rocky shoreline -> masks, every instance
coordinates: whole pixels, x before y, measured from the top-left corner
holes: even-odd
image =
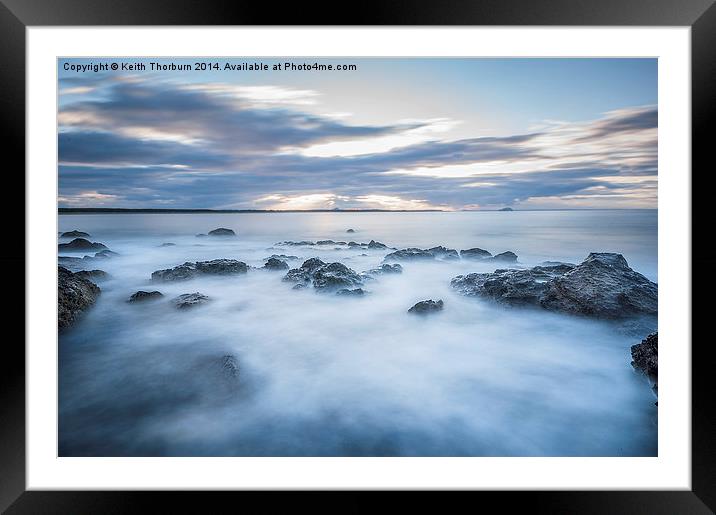
[[[477,247],[459,251],[441,246],[422,249],[414,247],[395,249],[375,240],[365,243],[328,240],[310,241],[281,241],[275,246],[352,248],[386,252],[379,267],[358,272],[337,261],[327,263],[317,257],[307,259],[299,266],[291,268],[289,261],[300,260],[297,256],[275,254],[265,259],[262,267],[255,268],[235,259],[217,259],[184,263],[152,272],[149,278],[155,283],[186,281],[202,276],[238,277],[254,270],[263,270],[267,273],[284,273],[280,280],[291,285],[294,290],[312,290],[318,293],[330,293],[336,296],[360,298],[371,293],[365,287],[387,275],[400,274],[412,262],[452,262],[459,261],[502,264],[508,266],[486,273],[472,273],[453,277],[449,286],[458,294],[513,308],[534,309],[613,322],[636,321],[638,327],[656,328],[658,304],[658,289],[656,284],[631,268],[624,257],[617,253],[591,253],[579,264],[551,261],[529,268],[519,265],[517,256],[512,250],[495,254]],[[95,282],[107,279],[109,275],[98,269],[80,270],[100,260],[116,256],[103,243],[87,241],[88,233],[77,230],[61,234],[63,238],[74,237],[71,242],[58,244],[58,252],[96,252],[91,256],[77,257],[59,256],[58,325],[61,331],[71,326],[96,302],[101,290]],[[657,332],[631,348],[632,365],[648,377],[656,393],[657,375]],[[211,302],[211,296],[198,292],[189,292],[169,300],[178,309],[194,308]],[[408,309],[407,313],[424,316],[448,309],[442,299],[421,300]],[[126,300],[131,304],[162,300],[162,292],[139,290]],[[235,238],[236,234],[232,229],[220,228],[208,232],[209,236]],[[73,272],[63,265],[81,269]]]

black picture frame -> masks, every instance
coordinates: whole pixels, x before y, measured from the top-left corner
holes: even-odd
[[[710,238],[696,239],[697,234],[707,235],[710,176],[712,165],[708,150],[712,145],[709,128],[716,122],[716,7],[713,0],[530,0],[355,1],[350,4],[320,2],[276,4],[265,2],[246,2],[167,0],[0,0],[0,112],[3,135],[1,149],[5,169],[4,188],[19,206],[5,200],[2,208],[9,224],[25,211],[24,194],[25,144],[25,31],[28,26],[137,25],[516,25],[691,26],[692,120],[692,170],[700,170],[692,175],[692,270],[702,270],[715,264],[706,247]],[[23,325],[18,334],[3,338],[0,381],[0,509],[12,513],[130,513],[158,500],[164,512],[211,512],[210,503],[242,500],[234,508],[258,501],[270,510],[271,504],[307,500],[316,510],[315,493],[198,492],[129,492],[25,491],[25,357]],[[699,300],[707,285],[692,284],[692,491],[486,492],[459,493],[456,500],[463,501],[470,494],[469,504],[495,500],[503,508],[525,507],[536,513],[712,513],[716,508],[716,429],[710,370],[713,366],[708,354],[711,341],[697,338],[698,315],[705,315],[712,302]],[[18,245],[19,234],[11,233],[14,248],[0,257],[7,276],[4,284],[13,297],[4,310],[8,321],[24,320],[24,282],[17,270],[25,267],[24,245]],[[384,495],[373,492],[348,492],[330,500],[331,512],[369,510],[384,502]],[[418,493],[413,497],[424,508],[446,509],[445,500]]]

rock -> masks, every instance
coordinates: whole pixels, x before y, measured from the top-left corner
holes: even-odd
[[[388,247],[384,244],[383,243],[372,240],[368,243],[367,248],[372,249],[387,249]]]
[[[359,275],[349,268],[339,262],[335,262],[317,268],[312,274],[314,289],[321,291],[341,289],[362,286],[362,280]]]
[[[236,236],[235,232],[233,230],[225,228],[218,228],[208,232],[209,237],[210,236]]]
[[[405,261],[428,260],[432,260],[436,257],[429,251],[416,248],[408,248],[393,252],[385,256],[384,261]]]
[[[578,266],[563,263],[553,266],[540,266],[524,270],[511,270],[499,269],[492,273],[457,276],[451,282],[451,286],[464,295],[484,297],[509,305],[531,305],[552,311],[606,319],[622,319],[639,316],[656,317],[658,306],[657,285],[630,268],[621,254],[605,253],[592,253]]]
[[[353,229],[350,229],[346,230],[346,233],[355,233],[355,230]]]
[[[100,289],[97,285],[85,278],[66,269],[60,266],[58,268],[58,326],[60,330],[65,329],[74,323],[81,314],[94,304],[100,293]]]
[[[559,261],[545,261],[540,263],[540,266],[550,267],[559,266],[563,266],[571,268],[569,269],[576,267],[577,265],[572,263],[568,263]]]
[[[314,246],[315,244],[314,242],[310,241],[284,241],[276,244],[276,245],[281,246]]]
[[[270,270],[288,270],[289,266],[286,262],[281,260],[273,257],[268,259],[263,268]]]
[[[160,270],[153,272],[151,276],[153,281],[174,281],[191,279],[199,275],[229,275],[242,274],[248,272],[248,266],[243,262],[231,259],[217,259],[215,260],[200,262],[186,262],[173,268]]]
[[[627,262],[621,254],[611,253],[591,253],[583,262],[560,277],[550,282],[549,288],[540,302],[545,309],[601,318],[617,319],[640,315],[658,315],[658,292],[657,285],[629,267]]]
[[[452,260],[456,260],[460,258],[457,251],[453,249],[449,249],[442,246],[438,246],[427,250],[432,253],[435,258],[439,259]]]
[[[336,292],[337,297],[338,296],[364,296],[366,292],[361,288],[356,288],[354,289],[341,289]]]
[[[203,238],[208,236],[209,235],[202,233],[196,234],[196,237],[199,238]]]
[[[320,240],[315,243],[317,245],[347,245],[347,243],[343,241],[324,240]]]
[[[131,295],[127,302],[133,303],[136,302],[141,302],[151,300],[155,300],[163,296],[162,292],[157,291],[153,291],[149,292],[140,290],[135,293]]]
[[[514,252],[509,251],[494,255],[492,258],[489,258],[490,261],[493,261],[509,263],[513,263],[517,261],[518,256]]]
[[[299,290],[304,289],[308,286],[306,284],[302,283],[297,283],[299,284],[295,284],[292,288],[294,290]]]
[[[72,230],[74,231],[63,232],[60,236],[60,237],[65,238],[88,238],[91,236],[88,233],[76,230]]]
[[[460,257],[463,259],[472,259],[479,260],[492,257],[491,253],[485,250],[478,248],[470,248],[472,249],[460,250]]]
[[[186,309],[194,307],[208,302],[211,299],[207,296],[198,292],[194,292],[196,293],[183,294],[176,297],[172,299],[172,303],[174,304],[177,309]]]
[[[382,264],[379,268],[367,270],[361,275],[372,275],[395,274],[400,274],[404,271],[401,265],[396,263],[391,265],[386,263],[387,264]]]
[[[265,258],[265,260],[268,260],[273,258],[285,261],[290,260],[297,260],[301,259],[298,256],[281,254],[280,255],[274,254],[269,257],[270,258]]]
[[[97,250],[108,249],[104,244],[96,242],[91,242],[83,238],[76,238],[68,243],[62,243],[58,245],[58,250],[61,251],[77,252],[89,250]]]
[[[305,261],[300,268],[290,270],[283,279],[285,282],[294,282],[307,284],[312,282],[315,289],[322,291],[348,288],[347,289],[362,286],[362,278],[352,270],[344,265],[338,262],[327,264],[318,258],[312,258]]]
[[[222,369],[225,376],[229,378],[234,379],[238,378],[239,372],[240,371],[239,366],[238,360],[232,355],[224,355],[221,361]]]
[[[170,242],[166,242],[168,243],[162,243],[160,246],[159,244],[160,249],[162,247],[169,247],[174,246],[177,244]]]
[[[109,279],[110,275],[102,270],[96,269],[94,270],[82,270],[75,273],[75,275],[92,281],[93,280],[98,281],[105,280]]]
[[[408,310],[408,313],[423,315],[426,315],[431,313],[435,313],[443,310],[444,304],[442,300],[435,301],[433,300],[425,300],[417,303]]]
[[[502,304],[523,306],[528,305],[539,306],[541,301],[549,286],[548,282],[562,275],[564,271],[558,268],[546,267],[535,267],[531,269],[524,270],[506,269],[499,269],[492,273],[476,273],[455,277],[451,282],[451,286],[463,295],[488,298]]]
[[[641,343],[631,346],[631,354],[632,358],[631,365],[637,370],[645,374],[653,384],[653,389],[656,394],[658,391],[658,333],[654,332],[641,341]]]
[[[94,254],[95,259],[96,258],[110,258],[108,257],[118,256],[119,254],[108,249],[106,249],[101,251]]]
[[[514,210],[510,207],[504,207],[500,209],[499,210],[499,211],[504,212],[510,212]]]

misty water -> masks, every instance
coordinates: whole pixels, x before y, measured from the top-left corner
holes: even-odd
[[[370,295],[351,299],[299,289],[281,280],[285,273],[251,269],[246,275],[205,277],[182,282],[152,284],[150,273],[186,262],[230,257],[259,268],[272,253],[299,256],[288,264],[294,268],[310,257],[340,262],[359,272],[379,266],[389,250],[275,246],[285,240],[379,241],[393,248],[446,246],[457,250],[478,247],[496,253],[511,250],[519,256],[519,265],[531,266],[546,260],[580,263],[590,252],[620,252],[634,269],[657,282],[657,212],[649,210],[628,211],[567,211],[416,213],[112,214],[59,216],[59,231],[81,230],[121,255],[87,266],[109,272],[98,301],[59,340],[59,453],[64,456],[586,456],[640,456],[657,454],[657,407],[647,380],[631,368],[629,348],[644,336],[626,332],[610,323],[528,309],[498,307],[485,300],[463,297],[450,290],[449,280],[459,274],[490,271],[504,266],[470,261],[403,263],[404,274],[383,276],[365,286]],[[169,299],[192,291],[208,295],[212,302],[187,310],[176,310]],[[427,299],[443,299],[445,310],[428,318],[406,313],[414,303]],[[136,290],[156,290],[165,295],[157,301],[133,304],[125,302]],[[195,237],[220,226],[236,230],[236,238]],[[238,377],[230,377],[222,363],[227,355],[239,365]]]

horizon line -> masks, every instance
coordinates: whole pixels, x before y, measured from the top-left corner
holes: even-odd
[[[342,209],[338,208],[328,209],[291,209],[287,210],[253,209],[224,209],[202,208],[112,208],[82,207],[78,208],[58,207],[58,214],[89,213],[162,213],[166,214],[177,213],[301,213],[322,212],[326,213],[355,212],[407,213],[416,212],[492,212],[529,211],[584,211],[607,210],[657,210],[656,206],[652,208],[637,207],[633,208],[543,208],[521,209],[512,208],[478,209],[458,209],[454,210],[440,209],[417,209],[409,210],[387,209]]]

